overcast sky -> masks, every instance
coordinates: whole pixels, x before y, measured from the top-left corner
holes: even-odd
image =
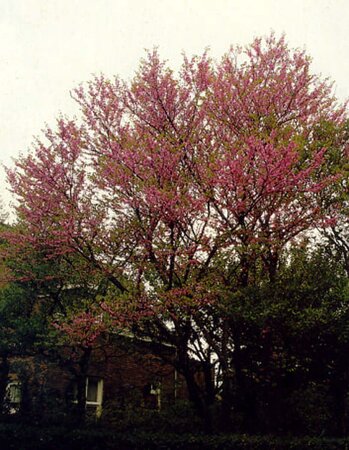
[[[124,78],[129,78],[137,68],[139,60],[144,54],[144,49],[158,46],[161,54],[175,69],[180,64],[182,50],[189,55],[200,53],[208,46],[211,50],[211,55],[218,58],[233,44],[247,44],[256,36],[268,34],[273,30],[279,35],[284,32],[291,47],[304,47],[313,59],[313,70],[336,81],[336,95],[343,100],[349,95],[349,0],[0,0],[0,119],[0,162],[6,165],[12,165],[11,159],[27,151],[35,135],[39,134],[45,123],[52,124],[59,113],[75,114],[76,110],[68,92],[82,81],[90,80],[92,74],[102,72],[108,76],[119,75]],[[7,205],[11,197],[6,190],[4,170],[0,167],[0,194]]]

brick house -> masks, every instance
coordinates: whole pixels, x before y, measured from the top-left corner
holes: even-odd
[[[111,411],[124,409],[130,406],[141,408],[158,410],[172,404],[178,399],[188,399],[185,382],[170,363],[175,353],[175,348],[165,344],[156,344],[147,340],[137,341],[131,337],[119,336],[113,336],[98,344],[91,351],[84,372],[86,410],[89,416],[98,417]],[[10,412],[15,412],[23,408],[41,410],[53,410],[59,406],[63,410],[76,403],[77,389],[77,376],[81,375],[78,359],[74,364],[68,356],[60,361],[50,360],[46,357],[36,356],[12,359],[7,393],[7,404]]]

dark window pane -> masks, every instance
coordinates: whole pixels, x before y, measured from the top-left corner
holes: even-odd
[[[97,395],[98,385],[98,381],[94,380],[88,379],[87,396],[86,400],[88,401],[86,402],[97,402]]]

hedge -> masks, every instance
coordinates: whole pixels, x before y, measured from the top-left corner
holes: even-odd
[[[68,429],[64,427],[42,427],[26,426],[18,424],[0,424],[0,450],[117,450],[137,449],[148,450],[158,449],[169,450],[203,450],[207,449],[262,450],[344,450],[349,449],[349,438],[342,439],[317,437],[287,438],[271,436],[225,435],[184,434],[132,432],[126,433],[114,432],[110,430],[98,428],[80,429]]]

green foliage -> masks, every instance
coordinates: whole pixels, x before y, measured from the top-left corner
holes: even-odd
[[[44,318],[38,314],[33,313],[34,305],[37,294],[32,289],[23,287],[17,283],[11,283],[0,290],[0,352],[8,352],[17,355],[23,354],[27,351],[29,347],[33,345],[37,336],[42,332],[42,328],[44,324]]]
[[[337,433],[339,424],[348,420],[343,418],[346,413],[346,402],[348,363],[347,358],[349,311],[349,300],[348,279],[344,270],[337,260],[329,257],[324,250],[306,247],[291,250],[280,265],[277,279],[271,282],[261,274],[246,287],[237,289],[223,306],[229,316],[231,339],[238,333],[239,351],[240,380],[233,376],[234,387],[232,403],[234,407],[230,422],[240,413],[245,417],[244,430],[248,431],[304,434]],[[232,367],[237,364],[232,350]]]

